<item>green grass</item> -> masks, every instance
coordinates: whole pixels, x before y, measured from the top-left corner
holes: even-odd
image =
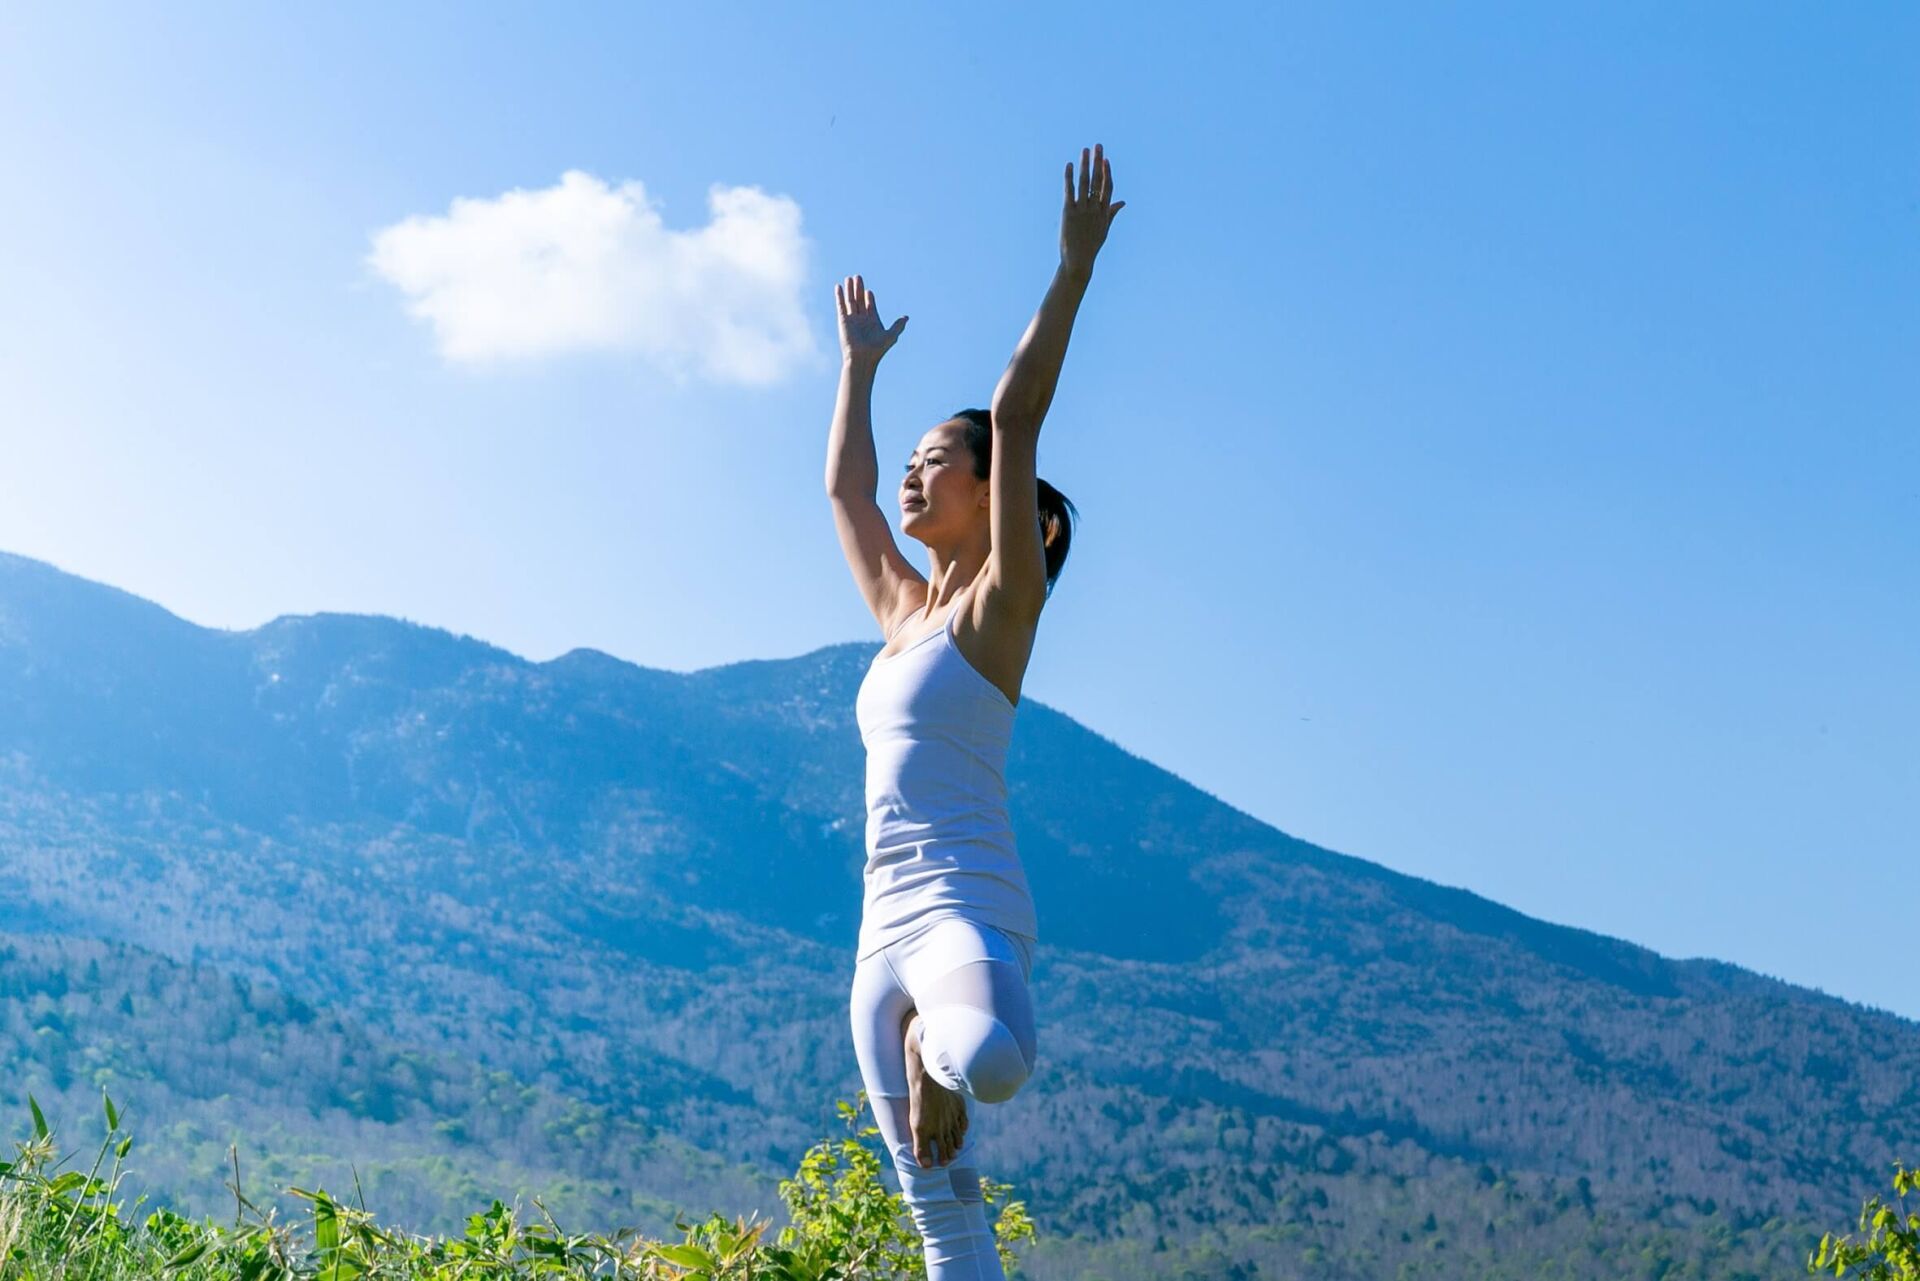
[[[132,1143],[111,1100],[102,1094],[108,1134],[82,1174],[72,1153],[63,1155],[39,1104],[30,1099],[33,1133],[0,1168],[0,1281],[118,1281],[123,1278],[353,1281],[376,1278],[490,1281],[511,1278],[632,1278],[717,1281],[877,1281],[925,1276],[919,1246],[898,1194],[888,1191],[871,1140],[878,1131],[863,1122],[864,1100],[837,1104],[849,1133],[815,1143],[780,1189],[792,1222],[783,1226],[715,1213],[701,1223],[678,1222],[678,1240],[651,1239],[631,1229],[592,1233],[561,1226],[536,1199],[531,1211],[497,1201],[469,1218],[462,1236],[421,1236],[382,1226],[363,1203],[321,1190],[289,1189],[304,1211],[287,1220],[251,1202],[234,1173],[234,1221],[226,1225],[121,1200]],[[1009,1275],[1017,1268],[1014,1246],[1035,1236],[1023,1203],[1009,1199],[1006,1184],[985,1183],[989,1204],[998,1207],[995,1230]]]

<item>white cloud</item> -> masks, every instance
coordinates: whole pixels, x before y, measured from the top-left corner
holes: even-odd
[[[455,362],[479,362],[587,351],[634,353],[678,375],[693,374],[720,381],[760,384],[777,381],[815,351],[801,301],[808,250],[797,202],[750,187],[711,187],[708,225],[690,230],[669,230],[639,181],[613,186],[585,172],[570,171],[552,188],[510,191],[493,198],[456,198],[445,216],[414,216],[375,233],[369,261],[374,270],[406,295],[408,312],[432,325],[442,358]]]

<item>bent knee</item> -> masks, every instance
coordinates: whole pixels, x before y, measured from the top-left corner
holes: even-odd
[[[1013,1033],[1004,1023],[987,1012],[970,1006],[947,1006],[926,1012],[923,1045],[930,1068],[980,1103],[997,1103],[1012,1098],[1030,1075],[1030,1064]]]
[[[972,1097],[983,1103],[1000,1103],[1011,1099],[1023,1085],[1029,1074],[1026,1064],[1016,1053],[1011,1056],[998,1055],[977,1065],[974,1074],[969,1078]]]

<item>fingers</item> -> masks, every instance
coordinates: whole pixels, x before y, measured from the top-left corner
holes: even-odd
[[[839,314],[844,317],[852,317],[873,309],[875,305],[874,295],[865,288],[863,277],[856,275],[845,277],[841,284],[835,287],[835,299]]]
[[[845,277],[834,289],[836,310],[841,321],[851,323],[851,328],[843,327],[843,338],[850,332],[856,341],[863,344],[880,343],[879,349],[883,350],[897,340],[908,324],[908,316],[902,315],[890,326],[874,331],[865,323],[870,319],[878,326],[877,297],[865,284],[864,277],[856,274]]]
[[[1104,153],[1103,145],[1096,143],[1092,149],[1082,149],[1077,184],[1075,178],[1075,167],[1070,161],[1065,168],[1065,201],[1070,206],[1089,200],[1104,204],[1111,200],[1113,188],[1111,165]]]

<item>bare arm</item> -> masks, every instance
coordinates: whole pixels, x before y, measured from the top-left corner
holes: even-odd
[[[1126,202],[1113,202],[1111,167],[1099,145],[1090,153],[1083,150],[1077,187],[1071,162],[1066,168],[1060,263],[1050,287],[996,388],[992,409],[995,421],[1037,432],[1053,397],[1079,307],[1090,282],[1095,261],[1113,220]]]
[[[1077,186],[1072,163],[1067,166],[1059,268],[995,390],[992,408],[994,439],[991,481],[993,534],[985,588],[989,610],[1004,609],[1014,620],[1035,621],[1045,600],[1045,561],[1038,521],[1037,438],[1057,385],[1077,313],[1091,279],[1094,261],[1123,202],[1113,203],[1111,167],[1098,145],[1090,153],[1083,150]]]
[[[891,328],[880,325],[873,296],[858,276],[849,278],[835,289],[843,362],[827,452],[825,486],[832,505],[839,539],[854,579],[884,635],[889,633],[905,588],[924,585],[924,579],[900,552],[877,500],[878,468],[871,423],[871,394],[879,362],[903,331],[908,319],[902,315]]]

